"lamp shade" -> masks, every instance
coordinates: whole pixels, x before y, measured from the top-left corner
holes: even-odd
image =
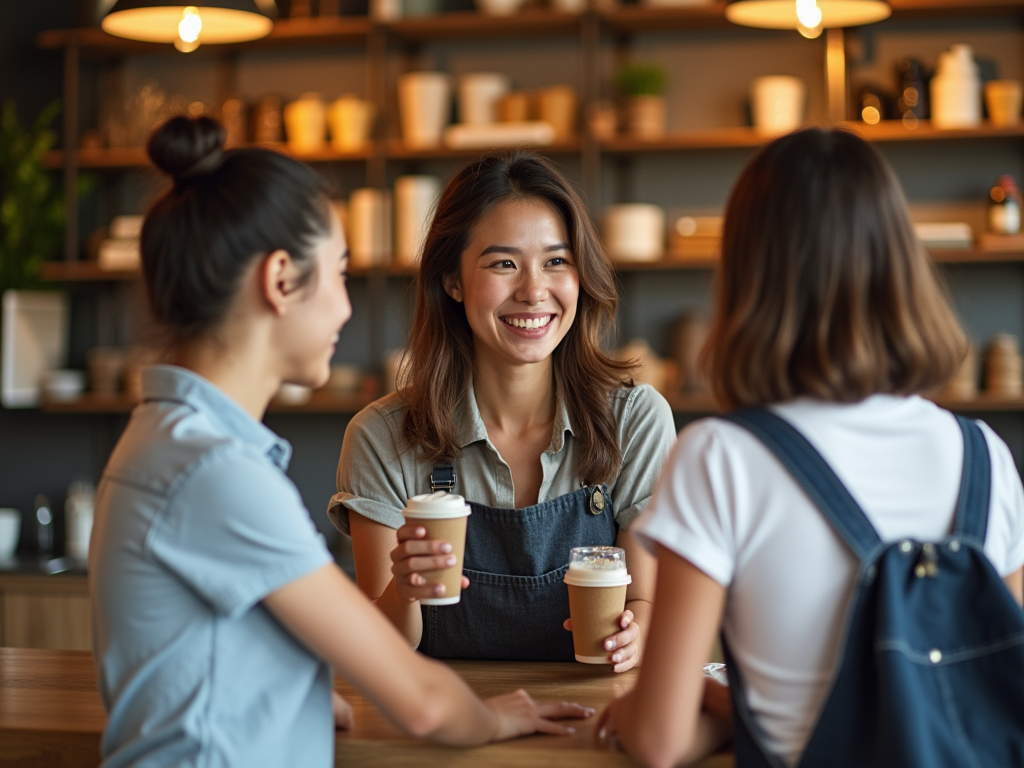
[[[267,36],[273,28],[273,22],[260,12],[254,0],[209,0],[205,2],[183,3],[179,0],[118,0],[101,24],[103,31],[115,36],[148,42],[165,43],[179,43],[186,28],[181,26],[185,16],[198,17],[198,22],[192,17],[194,37],[190,42],[208,44],[234,43],[258,39]]]
[[[774,29],[799,29],[802,25],[797,8],[800,3],[795,0],[737,0],[726,7],[725,15],[730,22],[744,26]],[[810,5],[815,5],[820,12],[820,22],[816,26],[820,28],[831,28],[857,26],[877,22],[888,18],[893,11],[885,0],[817,0]]]

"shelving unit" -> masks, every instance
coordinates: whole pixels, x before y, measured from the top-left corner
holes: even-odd
[[[213,67],[232,69],[240,52],[252,50],[353,49],[365,51],[367,93],[374,94],[383,128],[362,153],[337,153],[331,150],[299,158],[316,165],[364,165],[367,186],[385,187],[391,169],[418,169],[425,163],[464,161],[479,154],[479,150],[411,150],[393,136],[397,132],[391,97],[394,87],[386,60],[397,50],[403,58],[401,66],[410,67],[415,55],[434,43],[451,46],[470,41],[562,40],[578,49],[580,81],[578,87],[584,105],[599,97],[600,53],[609,46],[626,56],[634,36],[653,33],[736,30],[724,18],[724,1],[704,6],[656,9],[637,5],[581,14],[567,14],[538,9],[500,18],[465,12],[379,22],[363,17],[347,17],[282,20],[266,40],[234,46],[203,46],[198,53]],[[558,160],[578,160],[583,192],[592,205],[598,199],[606,164],[615,173],[648,156],[723,150],[754,150],[769,139],[749,127],[729,126],[672,133],[659,141],[647,142],[624,136],[602,143],[587,138],[535,150]],[[64,132],[73,147],[77,142],[82,59],[115,60],[128,56],[178,56],[169,46],[138,43],[108,36],[98,29],[48,31],[39,38],[41,48],[64,51],[67,112]],[[883,145],[988,145],[992,142],[1024,143],[1024,126],[1000,129],[987,124],[971,130],[938,130],[924,121],[911,129],[896,120],[872,126],[857,122],[841,123],[870,141]],[[999,18],[1017,26],[1024,22],[1024,0],[890,0],[896,21],[915,22],[962,18]],[[109,174],[146,169],[148,162],[143,148],[52,151],[45,160],[50,167],[64,171],[66,193],[71,201],[80,169]],[[139,276],[134,272],[103,272],[92,262],[79,261],[79,236],[76,218],[70,215],[64,261],[44,265],[45,279],[68,283],[126,282]],[[622,280],[643,280],[646,272],[698,273],[714,268],[716,259],[667,260],[651,264],[616,264]],[[1024,251],[949,250],[932,252],[935,262],[943,264],[1024,263]],[[365,279],[371,308],[382,302],[390,278],[408,279],[411,269],[391,265],[372,269],[352,270],[353,277]],[[981,397],[968,401],[941,401],[945,406],[964,411],[1024,412],[1024,401]],[[366,404],[360,399],[325,400],[318,396],[305,406],[278,409],[281,413],[349,413]],[[85,400],[72,404],[51,404],[45,410],[56,413],[107,413],[128,411],[129,401],[113,403]],[[827,101],[835,122],[841,122],[847,95],[846,80],[826,70]],[[714,407],[706,396],[673,396],[673,409],[682,414],[712,413]],[[827,50],[843,52],[843,33],[838,31],[817,42],[797,41],[793,44],[821,45],[823,69]],[[379,344],[380,324],[371,317],[371,348]],[[285,144],[273,148],[287,152]]]
[[[267,412],[273,414],[355,414],[374,399],[361,394],[343,395],[334,394],[326,391],[315,391],[308,402],[297,404],[288,404],[273,400]],[[127,414],[139,403],[136,399],[122,394],[110,395],[88,393],[79,398],[71,401],[46,401],[42,407],[43,412],[59,414]]]

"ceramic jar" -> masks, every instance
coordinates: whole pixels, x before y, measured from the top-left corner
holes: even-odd
[[[931,82],[931,112],[932,122],[935,127],[948,129],[977,127],[981,122],[981,82],[978,66],[973,57],[973,50],[969,45],[960,44],[952,46],[950,50],[940,55],[937,71]]]
[[[440,146],[444,130],[450,120],[450,97],[451,89],[449,76],[442,72],[413,72],[400,76],[398,83],[399,109],[403,142],[410,148],[420,149]]]
[[[289,150],[297,154],[312,154],[323,150],[326,143],[326,106],[318,94],[307,93],[297,100],[286,104],[284,110],[284,119]]]
[[[657,261],[664,256],[665,224],[665,214],[663,209],[657,205],[633,203],[610,206],[605,212],[602,226],[604,243],[611,258],[616,261],[632,261],[636,262]]]

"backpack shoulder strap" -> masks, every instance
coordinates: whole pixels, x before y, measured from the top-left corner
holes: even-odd
[[[747,429],[763,443],[779,460],[808,495],[839,535],[862,562],[868,561],[883,543],[861,508],[821,455],[797,429],[780,417],[765,408],[753,408],[730,413],[721,417]]]
[[[991,472],[991,461],[987,443],[980,427],[973,421],[957,415],[957,421],[963,433],[964,441],[964,457],[961,484],[955,519],[954,534],[959,537],[970,540],[979,548],[983,548],[986,534],[990,500]]]

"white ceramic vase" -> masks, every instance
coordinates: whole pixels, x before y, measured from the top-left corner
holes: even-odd
[[[442,72],[413,72],[400,76],[398,84],[399,108],[403,141],[408,147],[416,149],[431,148],[440,146],[444,129],[448,125],[450,116],[450,93],[451,89],[449,76]]]

